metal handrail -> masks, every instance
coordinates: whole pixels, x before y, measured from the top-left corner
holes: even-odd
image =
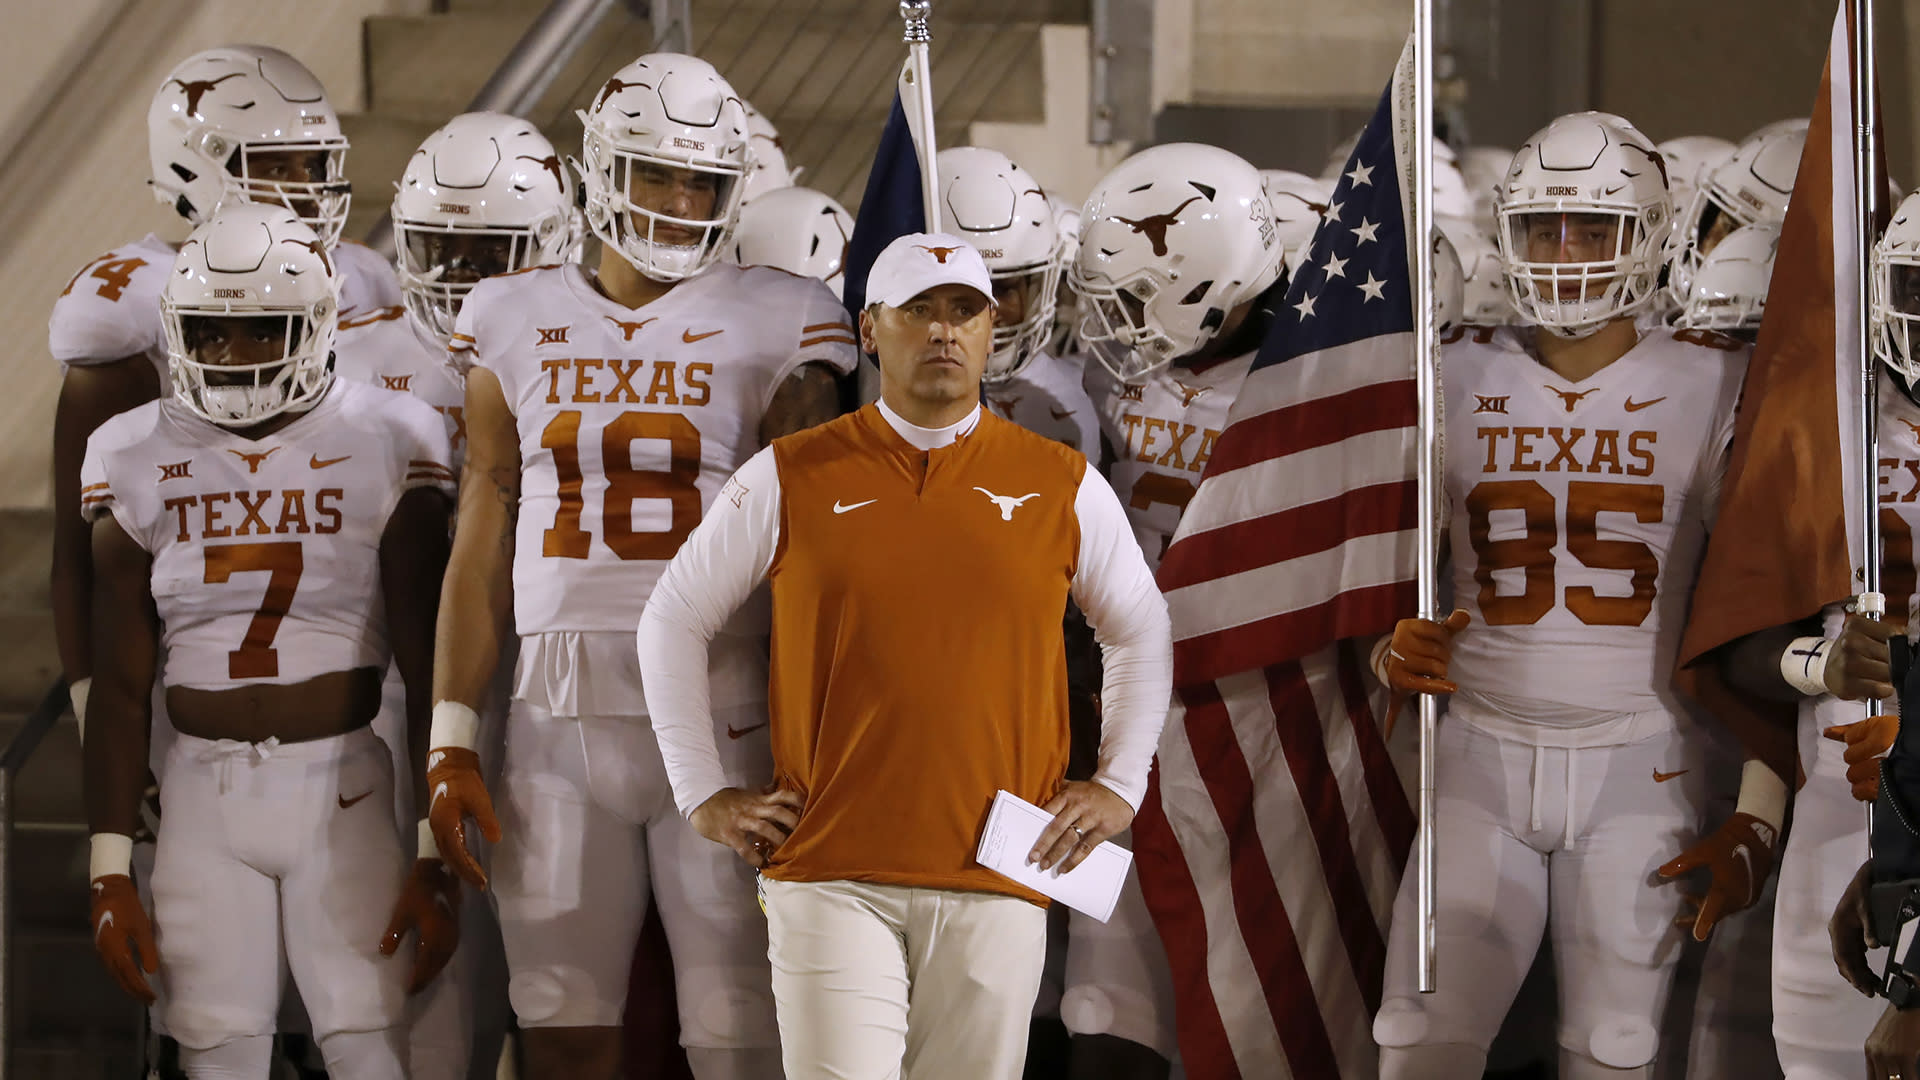
[[[464,111],[492,110],[524,117],[548,90],[561,71],[616,4],[616,0],[550,0]],[[391,214],[384,214],[367,233],[364,242],[389,259],[395,255]]]
[[[13,932],[10,861],[14,828],[12,800],[13,778],[29,761],[45,737],[69,709],[69,688],[64,679],[56,679],[19,731],[0,754],[0,1080],[6,1080],[12,1051],[11,1026],[10,957]]]

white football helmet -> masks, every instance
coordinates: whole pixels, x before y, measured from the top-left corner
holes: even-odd
[[[837,297],[842,297],[847,248],[854,225],[853,217],[833,198],[809,188],[793,186],[771,190],[750,201],[742,208],[729,254],[730,260],[741,265],[766,265],[823,281]]]
[[[570,260],[574,256],[578,238],[573,179],[551,144],[530,121],[495,112],[459,114],[425,140],[410,159],[399,182],[391,211],[397,251],[397,271],[409,312],[445,344],[450,343],[456,315],[467,293],[485,276]]]
[[[1606,113],[1585,112],[1561,116],[1530,138],[1516,154],[1498,197],[1496,238],[1508,281],[1510,298],[1521,321],[1569,338],[1585,337],[1611,321],[1644,308],[1656,294],[1662,247],[1672,210],[1664,162],[1652,144],[1626,120]],[[1564,261],[1542,253],[1573,254],[1568,247],[1578,247],[1579,261]]]
[[[1261,170],[1264,189],[1272,206],[1280,240],[1285,249],[1287,270],[1297,274],[1300,264],[1308,257],[1312,238],[1329,207],[1336,183],[1286,170]]]
[[[588,109],[577,113],[584,125],[579,169],[586,195],[586,216],[593,233],[651,279],[673,282],[693,275],[721,257],[737,220],[750,161],[745,108],[731,86],[705,60],[680,54],[654,53],[636,59],[605,82]],[[633,192],[644,183],[666,191],[652,200],[673,199],[674,173],[692,173],[691,185],[711,188],[712,206],[706,213],[679,217],[642,205]]]
[[[1514,157],[1514,151],[1503,147],[1485,146],[1472,146],[1460,151],[1458,165],[1472,203],[1473,212],[1471,218],[1490,236],[1494,229],[1496,191],[1502,183]]]
[[[778,130],[767,118],[749,103],[742,101],[746,114],[751,160],[743,200],[750,201],[768,192],[797,184],[801,170],[789,166]]]
[[[1436,229],[1434,233],[1434,250],[1433,255],[1435,324],[1437,331],[1446,332],[1463,323],[1465,311],[1464,299],[1465,285],[1462,261],[1444,232]]]
[[[1780,235],[1779,225],[1758,223],[1735,229],[1708,254],[1694,275],[1687,302],[1674,318],[1676,328],[1736,332],[1757,330],[1762,319]]]
[[[332,381],[331,350],[338,313],[339,278],[326,246],[317,234],[285,207],[234,201],[222,207],[184,241],[160,300],[174,399],[185,408],[211,423],[244,428],[278,415],[311,407],[324,395]],[[279,342],[277,359],[244,365],[209,363],[197,354],[207,328],[201,319],[235,317],[265,320]]]
[[[1920,326],[1920,191],[1900,202],[1886,231],[1875,245],[1872,257],[1870,316],[1876,350],[1880,358],[1911,387],[1920,385],[1920,355],[1916,355],[1916,326]]]
[[[1258,170],[1230,151],[1202,144],[1169,143],[1139,152],[1118,165],[1093,188],[1083,211],[1078,252],[1069,279],[1087,311],[1080,328],[1081,338],[1116,378],[1130,382],[1203,348],[1220,330],[1230,310],[1257,297],[1280,277],[1285,253]]]
[[[1451,217],[1437,217],[1436,224],[1449,241],[1462,267],[1463,295],[1463,318],[1466,323],[1481,326],[1500,326],[1513,322],[1514,311],[1504,276],[1504,264],[1494,238],[1474,221]]]
[[[1715,244],[1737,227],[1755,223],[1778,224],[1784,219],[1806,138],[1807,122],[1796,119],[1768,125],[1739,145],[1726,161],[1702,174],[1672,240],[1668,286],[1673,304],[1685,305],[1694,274]]]
[[[338,242],[347,217],[351,189],[344,176],[344,157],[349,145],[321,84],[307,68],[287,53],[263,45],[213,47],[190,57],[172,70],[153,96],[148,115],[151,186],[156,198],[196,224],[205,224],[222,203],[236,198],[285,206],[301,217],[330,246]],[[305,180],[284,173],[287,156],[306,157]]]
[[[1078,297],[1066,280],[1077,257],[1081,219],[1080,206],[1050,192],[1048,198],[1053,210],[1061,240],[1061,265],[1063,269],[1059,286],[1056,290],[1056,309],[1055,326],[1050,335],[1049,350],[1054,356],[1063,356],[1083,351],[1076,338],[1081,315]]]
[[[982,255],[993,281],[997,304],[992,350],[982,377],[991,384],[1016,376],[1047,344],[1055,320],[1063,251],[1056,214],[1037,180],[1000,152],[981,147],[959,147],[938,151],[935,165],[946,230],[970,242]],[[1003,314],[1020,316],[1008,325],[1000,321]]]
[[[1726,139],[1708,135],[1677,136],[1656,146],[1666,160],[1670,187],[1677,208],[1686,206],[1705,175],[1717,169],[1734,155],[1737,146]]]

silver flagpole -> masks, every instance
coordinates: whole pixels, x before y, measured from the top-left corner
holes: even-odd
[[[1862,517],[1860,561],[1860,595],[1855,599],[1854,611],[1877,620],[1885,615],[1885,600],[1881,590],[1880,529],[1878,519],[1878,370],[1870,327],[1871,263],[1880,193],[1876,172],[1878,104],[1873,0],[1850,0],[1852,62],[1854,198],[1855,281],[1858,301],[1851,332],[1858,350],[1862,388],[1859,417],[1861,448],[1860,472]],[[1880,702],[1866,702],[1867,716],[1881,712]],[[1873,826],[1873,803],[1866,808],[1869,837]]]
[[[942,230],[935,165],[936,152],[935,119],[928,54],[930,39],[928,23],[932,5],[930,0],[901,0],[899,10],[905,25],[904,40],[908,47],[909,55],[902,81],[911,81],[916,92],[911,100],[902,99],[903,108],[914,111],[909,115],[910,127],[917,128],[916,151],[921,166],[923,205],[927,231],[938,232]]]
[[[1437,548],[1441,473],[1436,329],[1433,306],[1433,171],[1434,163],[1433,0],[1415,0],[1414,52],[1415,72],[1413,135],[1415,158],[1413,171],[1414,217],[1409,238],[1415,246],[1413,287],[1416,352],[1416,383],[1419,412],[1417,478],[1418,498],[1417,571],[1420,611],[1423,618],[1439,620]],[[1435,875],[1435,840],[1434,831],[1436,700],[1432,695],[1418,695],[1420,740],[1417,872],[1418,990],[1430,994],[1436,990]]]

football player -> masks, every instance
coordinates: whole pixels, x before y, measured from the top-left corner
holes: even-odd
[[[89,439],[80,499],[93,531],[95,656],[99,658],[94,737],[85,742],[95,946],[127,993],[151,1003],[153,974],[168,987],[165,1021],[194,1080],[266,1076],[283,982],[292,973],[329,1071],[340,1077],[404,1079],[403,998],[432,979],[457,944],[458,881],[444,869],[423,825],[413,860],[389,811],[394,772],[388,749],[370,728],[390,657],[406,679],[412,760],[425,763],[435,611],[447,551],[452,475],[442,420],[418,400],[333,378],[330,364],[340,277],[321,240],[287,208],[240,202],[224,207],[188,238],[169,272],[161,306],[173,393],[112,418]],[[169,753],[150,922],[128,875],[148,759],[150,695],[158,673],[177,735]],[[418,934],[412,964],[389,958],[406,934]]]
[[[393,200],[392,216],[404,305],[341,314],[334,369],[342,377],[414,395],[433,407],[445,419],[457,478],[464,456],[463,382],[447,361],[455,320],[465,297],[483,277],[571,260],[577,231],[573,181],[549,141],[528,121],[494,112],[460,114],[427,138],[409,160]],[[497,937],[489,904],[465,905],[463,935],[469,942],[429,991],[411,1002],[410,1059],[413,1080],[464,1079],[474,1046],[480,972],[474,965],[487,957],[472,944]],[[404,684],[390,671],[375,731],[395,747],[406,722]],[[489,777],[497,776],[498,754],[492,751],[505,715],[503,695],[487,711]],[[406,770],[394,783],[397,812],[410,823],[418,779]],[[489,1030],[479,1045],[488,1050],[497,1040]]]
[[[1242,158],[1216,147],[1181,142],[1148,149],[1122,162],[1094,187],[1082,211],[1078,250],[1069,280],[1086,314],[1080,331],[1098,365],[1087,368],[1087,388],[1100,414],[1107,472],[1150,565],[1156,566],[1198,481],[1282,293],[1286,253],[1260,173]],[[1176,1049],[1170,972],[1136,879],[1129,878],[1113,918],[1107,924],[1072,916],[1063,1021],[1076,1034],[1073,1064],[1076,1076],[1165,1076]]]
[[[1437,994],[1415,992],[1417,879],[1407,874],[1395,903],[1382,1006],[1375,1023],[1383,1080],[1475,1078],[1545,933],[1551,933],[1560,991],[1560,1076],[1569,1080],[1648,1076],[1677,946],[1674,894],[1648,885],[1673,849],[1695,860],[1780,824],[1785,785],[1766,770],[1710,844],[1693,847],[1706,794],[1702,756],[1670,677],[1691,585],[1714,507],[1747,356],[1746,345],[1714,334],[1637,327],[1636,316],[1654,297],[1672,201],[1652,143],[1620,117],[1587,112],[1558,118],[1519,148],[1498,196],[1499,245],[1519,326],[1457,330],[1441,355],[1446,398],[1449,567],[1457,610],[1443,623],[1407,619],[1375,650],[1376,670],[1394,690],[1453,694],[1438,742],[1436,929],[1442,978]],[[1717,879],[1706,903],[1731,908],[1750,902],[1759,881]]]
[[[1064,251],[1054,210],[1035,178],[997,150],[963,146],[940,151],[935,164],[946,230],[972,243],[987,263],[995,291],[993,347],[983,378],[985,402],[993,412],[1035,432],[1078,449],[1092,460],[1098,459],[1098,421],[1082,384],[1083,357],[1054,354],[1047,346],[1055,324]]]
[[[1717,244],[1739,227],[1757,222],[1778,226],[1784,218],[1806,138],[1807,126],[1805,120],[1788,120],[1769,125],[1745,139],[1728,159],[1696,175],[1693,197],[1682,210],[1670,241],[1667,303],[1676,307],[1685,306],[1693,275]]]
[[[202,51],[182,62],[156,90],[148,113],[150,187],[157,199],[197,226],[225,202],[252,200],[288,206],[319,233],[337,266],[345,304],[374,306],[399,303],[392,270],[367,247],[335,243],[345,222],[349,195],[341,169],[347,142],[321,85],[303,65],[282,51],[260,46],[229,46]],[[51,590],[61,662],[84,734],[90,675],[91,538],[79,508],[79,474],[88,437],[105,419],[168,393],[169,370],[160,309],[160,294],[177,248],[152,234],[96,257],[76,273],[56,301],[49,319],[49,348],[64,373],[54,421],[54,533]],[[161,709],[153,726],[154,773],[159,776],[172,730]],[[136,855],[145,870],[152,846],[142,843]],[[164,1035],[163,1009],[156,1009],[155,1031]],[[136,875],[144,891],[150,874]]]
[[[1920,524],[1920,502],[1910,501],[1920,464],[1920,340],[1913,331],[1920,325],[1920,194],[1901,203],[1873,254],[1870,308],[1876,352],[1883,364],[1879,389],[1879,518],[1886,617],[1876,622],[1831,607],[1822,618],[1753,635],[1732,647],[1725,670],[1736,683],[1758,696],[1799,704],[1798,745],[1805,781],[1794,797],[1794,827],[1782,855],[1773,929],[1772,980],[1774,1042],[1787,1080],[1836,1080],[1863,1075],[1862,1050],[1886,1006],[1859,994],[1835,968],[1827,925],[1869,841],[1862,804],[1878,794],[1880,756],[1890,748],[1899,724],[1896,716],[1867,717],[1859,701],[1892,702],[1895,695],[1888,641],[1910,625],[1917,586],[1911,535]]]
[[[1739,227],[1727,235],[1703,260],[1691,280],[1686,301],[1672,322],[1677,329],[1721,332],[1750,343],[1755,341],[1764,311],[1780,235],[1777,224],[1757,223]]]
[[[651,893],[672,943],[683,1043],[699,1080],[779,1076],[780,1062],[765,933],[750,869],[724,848],[704,842],[676,811],[642,693],[632,633],[656,579],[735,469],[771,439],[835,415],[838,376],[854,369],[857,343],[850,318],[823,283],[774,269],[721,262],[741,204],[749,157],[746,115],[734,90],[702,59],[650,53],[615,73],[585,111],[582,165],[588,222],[603,244],[598,265],[541,268],[479,282],[462,306],[453,343],[467,374],[468,463],[442,619],[429,785],[436,833],[453,867],[479,886],[488,878],[466,848],[466,817],[495,840],[495,888],[528,1073],[537,1080],[614,1077],[620,1068],[620,1022],[633,946]],[[714,714],[736,783],[757,788],[773,780],[766,726],[765,608],[723,633],[713,655]],[[507,736],[498,825],[473,747],[477,716],[509,626],[521,637]]]

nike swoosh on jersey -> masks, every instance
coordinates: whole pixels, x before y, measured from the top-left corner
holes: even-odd
[[[724,329],[695,334],[689,329],[683,329],[682,339],[684,343],[693,344],[724,332]]]
[[[349,460],[352,455],[344,455],[338,458],[322,459],[315,455],[311,455],[309,464],[312,469],[322,469]]]
[[[340,809],[347,809],[368,797],[372,793],[371,789],[351,799],[349,799],[343,795],[337,795],[338,804]]]
[[[1653,780],[1657,783],[1663,783],[1669,781],[1685,774],[1691,770],[1687,769],[1682,769],[1672,772],[1662,772],[1658,770],[1653,771]]]
[[[1649,400],[1644,402],[1635,402],[1629,397],[1625,403],[1624,407],[1626,411],[1630,413],[1640,411],[1662,402],[1667,399],[1664,395],[1663,397]]]
[[[833,511],[836,515],[845,513],[871,504],[878,501],[875,499],[870,499],[862,502],[851,504],[843,504],[837,500],[834,505]]]
[[[730,739],[737,740],[753,732],[769,726],[766,722],[738,729],[729,724],[727,732]]]

